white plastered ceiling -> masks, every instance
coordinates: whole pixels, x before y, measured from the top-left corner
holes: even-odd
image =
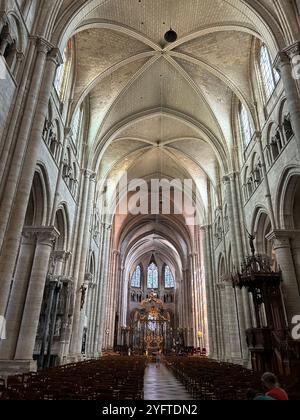
[[[83,19],[78,26],[75,36],[76,56],[76,81],[74,89],[74,107],[87,100],[89,105],[89,132],[87,140],[90,152],[90,159],[97,167],[100,178],[115,177],[123,170],[129,170],[131,177],[146,177],[159,171],[166,176],[182,178],[188,176],[196,180],[205,205],[207,198],[207,179],[216,185],[217,165],[225,172],[231,163],[226,159],[231,157],[233,141],[232,120],[233,100],[237,98],[253,109],[249,72],[252,46],[254,37],[264,37],[264,24],[243,0],[109,0],[105,2],[93,2],[95,6]],[[168,45],[164,40],[164,34],[171,26],[178,32],[178,42]],[[272,7],[268,0],[267,7]]]

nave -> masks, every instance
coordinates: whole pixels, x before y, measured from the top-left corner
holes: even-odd
[[[209,400],[247,400],[247,390],[252,389],[261,390],[260,377],[254,374],[249,370],[236,365],[216,362],[209,359],[197,357],[166,357],[161,365],[157,366],[151,358],[115,356],[108,356],[98,360],[76,363],[35,373],[31,373],[9,377],[6,386],[4,380],[0,386],[0,400],[58,400],[121,401],[125,400],[168,401]],[[299,400],[299,382],[293,381],[283,383],[292,399]]]
[[[163,397],[207,399],[244,399],[253,378],[250,368],[260,377],[266,371],[278,376],[291,396],[300,364],[300,0],[0,0],[0,376],[3,380],[3,399],[146,399],[156,395],[154,388],[163,389]],[[166,359],[160,371],[147,366],[147,356],[158,353],[182,357]]]

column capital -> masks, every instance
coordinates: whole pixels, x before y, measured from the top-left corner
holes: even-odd
[[[300,55],[300,41],[297,41],[284,49],[283,52],[291,59],[293,59],[296,55]]]
[[[273,241],[275,250],[279,248],[290,248],[290,240],[300,236],[300,230],[273,230],[273,231],[269,233],[266,237],[268,241]]]
[[[30,227],[26,227],[26,225],[23,229],[22,234],[23,240],[27,241],[25,242],[28,243],[35,243],[36,239],[36,237],[32,228]]]
[[[23,236],[28,239],[35,240],[39,243],[47,245],[52,246],[55,241],[60,235],[57,229],[53,226],[49,227],[42,226],[40,227],[25,227],[23,231]]]
[[[41,37],[35,36],[30,36],[29,39],[35,43],[37,47],[37,51],[40,53],[48,54],[54,47],[50,42],[45,39]]]

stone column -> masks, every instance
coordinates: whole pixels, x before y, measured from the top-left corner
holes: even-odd
[[[293,317],[300,314],[300,286],[297,277],[291,249],[291,240],[295,235],[299,235],[300,231],[285,231],[275,230],[268,235],[267,239],[273,241],[274,249],[276,253],[277,261],[282,271],[283,281],[283,288],[289,324],[291,322]]]
[[[203,333],[203,337],[200,341],[200,347],[208,347],[206,340],[207,340],[207,311],[205,281],[205,272],[203,258],[204,252],[202,242],[202,233],[200,227],[198,227],[196,237],[197,243],[198,257],[197,261],[198,277],[198,288],[199,286],[198,292],[199,306],[201,311],[200,314],[200,323],[201,327],[199,331]],[[198,340],[198,335],[197,338]]]
[[[300,102],[295,79],[293,77],[293,69],[292,65],[291,60],[295,55],[299,55],[299,41],[297,43],[287,48],[283,51],[278,54],[275,61],[275,66],[281,75],[287,99],[288,106],[290,113],[291,121],[296,139],[297,148],[300,154]]]
[[[228,311],[226,297],[225,281],[222,277],[218,282],[216,286],[218,298],[219,316],[220,316],[219,323],[220,350],[220,356],[221,360],[225,361],[230,355],[230,350],[228,336],[229,323],[228,320]]]
[[[54,49],[46,56],[50,46],[42,44],[38,54],[37,64],[35,68],[37,72],[37,78],[36,83],[40,89],[39,98],[35,114],[33,125],[31,123],[30,114],[34,112],[33,103],[25,113],[29,113],[28,118],[30,125],[23,133],[21,125],[20,132],[21,132],[17,150],[13,159],[8,180],[3,195],[3,199],[0,208],[1,219],[0,228],[0,244],[5,234],[4,243],[1,250],[0,261],[0,275],[1,279],[0,288],[0,315],[4,314],[7,303],[13,270],[18,253],[19,241],[23,227],[24,222],[38,155],[44,123],[48,107],[49,98],[57,65],[58,50]],[[31,127],[30,140],[27,145],[27,136]],[[41,88],[39,84],[41,79],[43,80]],[[24,163],[20,171],[20,163]],[[45,71],[42,79],[42,74],[45,66]],[[38,95],[38,88],[34,94]]]
[[[196,347],[198,346],[197,340],[198,340],[197,336],[197,332],[200,331],[200,309],[198,305],[199,301],[198,300],[198,295],[200,292],[197,288],[197,283],[196,262],[197,254],[195,253],[190,255],[191,270],[192,292],[192,298],[193,316],[192,314],[193,320],[192,318],[193,326],[193,346]]]
[[[35,252],[30,281],[27,293],[17,345],[15,357],[16,360],[31,360],[33,355],[39,319],[48,269],[51,252],[55,241],[59,235],[58,231],[53,227],[42,227],[40,228],[33,228],[33,232],[35,233],[37,239],[37,243]]]
[[[234,219],[233,219],[235,227],[235,237],[237,246],[238,258],[238,265],[239,267],[245,256],[244,240],[243,238],[241,222],[241,215],[240,210],[242,203],[239,201],[237,191],[237,179],[239,175],[236,171],[230,175],[231,181],[232,204]],[[244,353],[245,363],[248,358],[249,352],[246,345],[246,338],[245,333],[246,329],[252,327],[250,309],[249,296],[245,288],[241,291],[237,289],[237,296],[239,305],[240,317],[240,322],[242,330],[242,335],[245,337],[243,341],[244,343]]]
[[[218,322],[218,326],[219,348],[219,356],[220,360],[225,360],[228,353],[228,341],[225,339],[228,335],[227,328],[228,330],[227,311],[225,296],[225,285],[223,279],[219,279],[216,285],[217,304]]]
[[[108,284],[109,254],[111,242],[112,225],[106,225],[106,232],[105,239],[106,237],[104,248],[105,249],[104,254],[104,258],[102,264],[103,264],[100,279],[101,284],[103,285],[101,299],[101,307],[100,328],[99,326],[100,334],[100,340],[98,349],[100,352],[102,351],[103,341],[105,330],[104,332],[105,320],[105,309],[107,302]]]
[[[99,352],[98,345],[100,338],[100,323],[101,309],[101,305],[102,293],[103,285],[101,281],[101,275],[103,262],[104,248],[106,232],[105,225],[103,222],[101,225],[100,245],[99,254],[98,271],[98,275],[96,295],[96,312],[94,324],[94,333],[93,352],[96,358],[99,356]]]
[[[110,253],[109,261],[108,281],[110,285],[111,289],[111,293],[108,294],[107,298],[105,316],[105,331],[106,333],[104,339],[103,348],[104,350],[108,350],[108,345],[110,333],[110,323],[111,315],[112,307],[111,309],[112,304],[112,300],[114,293],[114,280],[113,271],[115,270],[116,252],[114,251]]]
[[[244,359],[246,363],[248,353],[249,353],[247,344],[245,331],[250,325],[246,325],[245,311],[244,308],[249,302],[241,290],[237,289],[231,294],[232,298],[230,305],[231,312],[230,317],[234,321],[236,328],[231,328],[231,333],[236,335],[236,340],[232,337],[231,341],[234,346],[233,352],[235,355],[240,354],[240,362]],[[227,203],[228,213],[230,224],[229,223],[231,241],[233,262],[236,269],[239,268],[243,258],[243,254],[241,251],[241,242],[239,222],[236,220],[237,216],[237,207],[233,203],[233,196],[236,197],[232,192],[232,183],[235,175],[228,175],[223,178],[223,182],[225,185],[225,198]],[[248,315],[250,318],[250,309]],[[236,235],[238,231],[240,235]]]
[[[105,345],[107,349],[113,349],[114,339],[114,330],[116,310],[116,303],[119,290],[118,289],[119,262],[120,253],[116,249],[113,252],[113,262],[111,265],[110,275],[111,281],[111,292],[109,295],[109,301],[107,307],[107,325],[109,332]]]
[[[114,290],[114,296],[112,304],[113,304],[112,308],[111,329],[111,334],[110,345],[113,349],[114,346],[115,338],[116,320],[116,316],[118,307],[119,296],[120,292],[120,276],[121,272],[120,267],[120,258],[121,254],[117,250],[116,257],[116,263],[114,277],[115,275]]]
[[[124,297],[122,291],[124,281],[125,269],[124,264],[120,266],[118,284],[119,296],[118,301],[119,319],[118,338],[117,343],[118,341],[118,345],[123,345],[122,338],[122,328],[125,324],[123,317],[122,311],[123,305],[123,299]]]
[[[36,239],[35,232],[30,228],[28,229],[24,228],[23,234],[16,271],[13,282],[6,317],[7,339],[0,341],[0,359],[12,360],[14,358],[19,331],[22,319],[23,310],[25,302],[28,285],[30,278],[36,243]]]
[[[227,355],[229,361],[239,363],[242,361],[241,338],[239,329],[239,325],[237,319],[237,314],[234,290],[231,283],[227,281],[224,283],[225,301],[224,305],[226,305],[227,309],[227,316],[228,330],[228,334],[225,338],[226,343],[228,343],[230,351]]]
[[[74,272],[74,278],[78,281],[74,284],[75,288],[76,296],[73,320],[72,337],[70,349],[70,354],[73,356],[80,357],[81,346],[82,342],[82,334],[83,332],[81,327],[85,313],[83,309],[81,309],[81,292],[80,287],[84,284],[84,280],[86,268],[86,261],[88,253],[90,237],[90,225],[95,192],[95,174],[89,171],[85,171],[85,177],[88,193],[86,199],[86,208],[83,207],[82,224],[80,227],[80,236],[81,240],[78,245],[82,247],[79,256]]]
[[[94,321],[93,323],[95,308],[95,294],[96,284],[94,280],[94,276],[92,274],[88,273],[87,272],[86,278],[86,282],[88,282],[88,327],[87,346],[86,353],[89,358],[93,357],[92,343],[93,335],[94,327],[93,329]]]
[[[217,341],[216,318],[215,308],[214,291],[214,284],[212,264],[211,258],[210,247],[210,232],[212,226],[208,225],[201,228],[204,234],[203,236],[204,256],[204,261],[206,269],[205,278],[206,276],[206,285],[207,305],[208,327],[208,331],[209,353],[210,357],[214,358],[217,357]]]
[[[183,270],[183,285],[184,285],[182,293],[183,313],[183,329],[184,334],[185,346],[189,346],[189,337],[188,330],[190,327],[190,322],[191,300],[191,294],[189,300],[189,296],[190,278],[190,273],[189,268],[187,268]]]

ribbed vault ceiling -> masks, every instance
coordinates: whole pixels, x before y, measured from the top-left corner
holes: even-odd
[[[216,185],[217,165],[224,171],[231,167],[233,103],[237,98],[247,104],[250,110],[254,109],[249,73],[251,52],[255,37],[265,38],[267,31],[266,26],[259,15],[250,8],[248,2],[239,0],[102,0],[85,2],[87,11],[78,22],[75,32],[76,62],[76,81],[74,89],[74,109],[84,102],[88,102],[89,116],[88,144],[90,152],[90,161],[97,165],[100,178],[111,176],[117,178],[122,170],[129,170],[131,177],[147,177],[158,172],[172,178],[189,176],[196,180],[205,205],[207,201],[206,187],[208,178]],[[178,32],[178,42],[167,45],[162,36],[171,26]],[[260,6],[266,5],[265,13],[272,8],[272,1],[261,1]],[[65,6],[74,7],[74,3],[66,1]]]

